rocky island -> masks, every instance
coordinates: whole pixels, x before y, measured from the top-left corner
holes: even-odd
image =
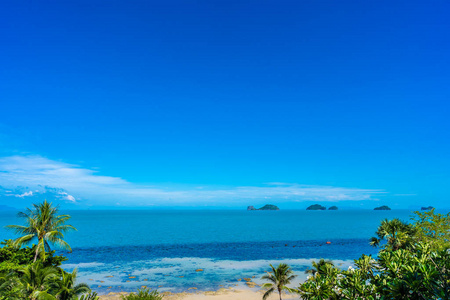
[[[326,210],[326,207],[323,206],[318,204],[315,204],[310,206],[305,210]]]
[[[423,211],[427,210],[431,210],[435,208],[431,206],[427,206],[429,207],[421,207],[421,210]]]
[[[271,204],[267,204],[262,207],[258,209],[257,209],[253,206],[248,206],[247,209],[248,211],[259,210],[274,210],[276,211],[281,210],[276,206]]]
[[[336,206],[332,206],[327,209],[329,210],[338,210],[338,207]]]
[[[385,205],[383,206],[382,206],[374,208],[374,210],[391,210],[391,208]]]

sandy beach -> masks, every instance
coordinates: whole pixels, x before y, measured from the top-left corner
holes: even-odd
[[[216,291],[210,291],[194,293],[182,292],[184,293],[164,293],[164,300],[198,300],[196,299],[205,300],[261,300],[264,293],[264,290],[255,291],[247,289],[233,289],[231,288],[227,289],[223,288]],[[100,300],[121,300],[121,295],[125,295],[128,293],[109,293],[111,294],[100,296]],[[283,294],[283,299],[298,299],[300,296],[293,294]],[[271,300],[275,300],[279,299],[279,295],[274,293],[267,299]]]

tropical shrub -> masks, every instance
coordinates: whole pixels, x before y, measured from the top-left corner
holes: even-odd
[[[19,248],[15,247],[13,240],[6,240],[0,243],[2,246],[0,249],[0,272],[5,272],[16,271],[25,266],[33,263],[36,249],[34,248],[37,246],[29,247],[25,247]],[[47,253],[47,257],[43,264],[45,266],[50,266],[59,267],[67,258],[63,256],[56,255],[54,250]]]
[[[9,272],[11,273],[5,272],[0,272],[0,300],[5,300],[12,299],[10,300],[22,299],[21,286],[18,278],[15,273]]]
[[[450,213],[444,214],[435,213],[434,207],[432,210],[423,212],[417,211],[415,212],[415,216],[411,219],[416,223],[414,223],[417,231],[416,236],[417,239],[425,243],[429,244],[431,248],[436,250],[449,249],[450,247]]]
[[[163,297],[159,292],[155,290],[151,291],[147,288],[141,288],[143,289],[139,289],[137,295],[136,293],[132,293],[128,295],[120,297],[122,298],[120,299],[127,300],[161,300]]]
[[[85,300],[98,300],[98,295],[92,294],[89,287],[85,284],[76,284],[76,270],[69,274],[60,268],[61,263],[67,259],[63,256],[55,255],[55,251],[50,249],[50,243],[70,250],[70,246],[63,240],[63,233],[76,228],[64,223],[71,217],[67,215],[58,215],[58,208],[45,201],[40,204],[33,204],[34,209],[29,209],[24,213],[19,213],[19,217],[25,218],[25,225],[11,225],[6,227],[14,230],[21,236],[15,240],[6,240],[1,243],[0,254],[0,300],[21,300],[25,299],[36,300],[78,300],[80,296]],[[27,246],[32,240],[36,240],[38,245]]]
[[[76,269],[71,273],[65,272],[61,272],[61,277],[54,282],[53,289],[58,300],[67,300],[78,299],[78,296],[88,293],[91,291],[88,285],[84,283],[75,284],[77,273]]]
[[[351,267],[347,270],[341,270],[323,260],[318,263],[313,262],[314,270],[309,272],[314,276],[308,276],[307,280],[298,287],[297,291],[303,299],[398,299],[450,299],[450,251],[449,247],[450,225],[450,214],[443,215],[432,212],[416,212],[415,223],[409,224],[396,219],[390,221],[386,220],[382,221],[376,233],[377,237],[371,239],[371,244],[377,246],[383,239],[387,243],[380,248],[377,259],[364,255],[359,259],[354,261],[355,268]]]

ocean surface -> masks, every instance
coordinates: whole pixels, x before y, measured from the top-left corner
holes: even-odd
[[[112,291],[130,291],[142,286],[171,292],[209,290],[238,285],[245,286],[243,278],[249,278],[260,285],[260,278],[269,268],[269,264],[277,265],[282,262],[290,264],[298,276],[296,283],[305,279],[304,271],[311,265],[311,261],[322,258],[331,259],[340,267],[347,268],[363,253],[375,255],[377,250],[367,244],[382,219],[398,218],[408,221],[413,213],[408,210],[376,211],[368,210],[314,211],[298,210],[264,211],[209,210],[177,210],[103,211],[68,211],[72,218],[70,223],[79,231],[68,233],[66,239],[73,248],[73,253],[62,252],[69,260],[62,265],[67,271],[78,269],[79,280],[87,283],[95,290],[102,294]],[[0,239],[15,238],[14,234],[2,228],[9,224],[20,224],[21,220],[11,211],[2,211],[0,215]]]

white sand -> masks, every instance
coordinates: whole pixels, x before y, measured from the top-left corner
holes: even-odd
[[[221,289],[216,291],[193,293],[181,293],[171,294],[165,295],[163,299],[168,300],[231,300],[262,300],[262,296],[265,291],[255,291],[247,289]],[[119,293],[111,293],[108,295],[99,297],[102,300],[116,300],[121,299]],[[294,294],[283,294],[283,299],[299,299],[299,296]],[[273,300],[278,300],[279,298],[278,294],[273,293],[268,299]]]

